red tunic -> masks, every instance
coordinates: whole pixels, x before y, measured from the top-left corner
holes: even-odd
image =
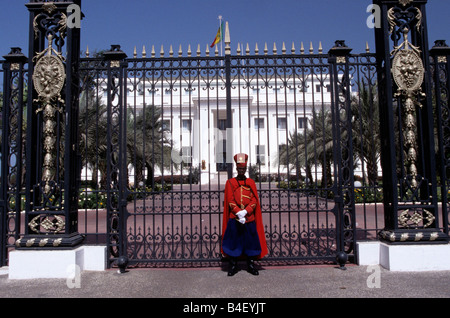
[[[224,236],[228,222],[230,218],[235,219],[238,212],[245,209],[247,212],[246,219],[246,223],[254,221],[256,222],[256,227],[261,247],[261,253],[258,258],[264,257],[268,252],[265,236],[265,232],[263,226],[261,209],[256,187],[255,181],[249,178],[245,180],[238,180],[234,178],[231,179],[227,180],[225,187],[224,212],[223,219],[223,226],[222,237]]]

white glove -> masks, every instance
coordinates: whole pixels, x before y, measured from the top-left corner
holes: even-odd
[[[245,224],[246,223],[246,219],[244,218],[239,218],[238,221],[239,222],[242,224]]]
[[[246,214],[247,216],[247,212],[246,210],[243,210],[239,211],[237,214],[236,212],[236,216],[240,219],[245,218]]]

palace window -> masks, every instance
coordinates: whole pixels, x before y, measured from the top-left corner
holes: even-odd
[[[306,131],[307,127],[308,121],[306,117],[298,117],[298,129],[305,129]]]
[[[257,164],[265,165],[265,145],[256,145],[256,160]]]
[[[188,146],[186,147],[182,147],[182,160],[185,165],[190,166],[192,162],[192,147]]]
[[[183,132],[191,132],[192,127],[192,123],[191,119],[183,119],[182,122],[182,128]]]
[[[264,129],[265,128],[264,123],[264,118],[254,118],[254,124],[255,130],[262,129]]]
[[[287,128],[287,121],[286,117],[281,117],[277,118],[277,128],[281,130],[286,130]]]

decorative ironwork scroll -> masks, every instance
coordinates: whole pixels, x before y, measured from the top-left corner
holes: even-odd
[[[450,67],[449,63],[450,49],[445,40],[436,40],[434,47],[429,51],[433,59],[432,70],[434,81],[434,97],[436,101],[436,118],[437,124],[438,150],[438,156],[440,163],[439,176],[440,174],[441,204],[444,233],[449,234],[450,225],[449,221],[450,203],[450,77]]]
[[[21,48],[13,47],[8,55],[4,56],[5,61],[1,63],[2,67],[0,73],[4,80],[4,84],[0,103],[2,103],[1,112],[2,117],[1,152],[1,174],[0,191],[1,195],[0,204],[0,266],[4,266],[8,265],[8,250],[13,247],[16,240],[20,234],[21,224],[20,216],[24,206],[24,199],[22,192],[26,171],[23,164],[25,155],[24,148],[24,142],[27,138],[24,127],[24,105],[26,101],[25,89],[28,83],[26,57],[22,52]]]
[[[65,82],[64,58],[61,53],[52,48],[52,35],[48,35],[48,48],[33,58],[36,62],[35,69],[33,76],[33,80],[34,86],[38,94],[38,99],[33,101],[43,104],[40,108],[36,110],[36,113],[43,112],[43,119],[44,151],[43,174],[42,179],[44,191],[46,195],[50,194],[54,180],[55,172],[55,157],[54,152],[57,140],[56,135],[56,112],[62,113],[63,109],[58,107],[57,103],[65,104],[60,94]]]
[[[394,96],[402,96],[403,105],[405,114],[404,125],[404,136],[407,156],[406,156],[409,166],[409,171],[411,178],[411,187],[415,189],[418,185],[417,178],[417,169],[416,165],[417,159],[417,139],[415,131],[416,130],[415,107],[417,106],[422,107],[419,97],[426,97],[421,88],[424,78],[424,67],[421,60],[419,48],[411,44],[408,39],[409,30],[405,27],[403,31],[404,42],[400,45],[394,48],[392,55],[393,56],[392,69],[393,78],[398,87],[397,92]],[[419,12],[418,16],[422,16]],[[420,25],[420,20],[417,24]]]

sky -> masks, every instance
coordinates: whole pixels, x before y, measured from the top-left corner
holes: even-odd
[[[194,53],[199,43],[203,55],[207,45],[212,44],[219,25],[218,15],[229,23],[232,53],[235,54],[238,43],[245,46],[248,42],[252,53],[257,43],[261,53],[266,42],[270,52],[275,42],[279,52],[284,41],[289,52],[294,41],[298,53],[302,41],[307,52],[312,41],[315,53],[321,41],[324,53],[331,48],[336,40],[345,40],[347,45],[353,49],[352,53],[363,53],[368,42],[372,52],[374,51],[374,30],[367,27],[366,22],[369,16],[367,8],[373,0],[82,0],[82,10],[86,17],[81,22],[81,48],[84,52],[89,45],[89,52],[107,49],[113,44],[119,44],[124,52],[131,58],[135,46],[140,57],[144,45],[149,56],[153,45],[158,57],[162,44],[167,55],[171,44],[176,55],[181,44],[185,56],[189,44]],[[28,43],[29,15],[25,5],[29,0],[0,0],[0,57],[10,52],[10,47],[21,47],[25,55],[28,55]],[[450,46],[450,0],[429,0],[427,6],[430,46],[438,39],[445,39]]]

